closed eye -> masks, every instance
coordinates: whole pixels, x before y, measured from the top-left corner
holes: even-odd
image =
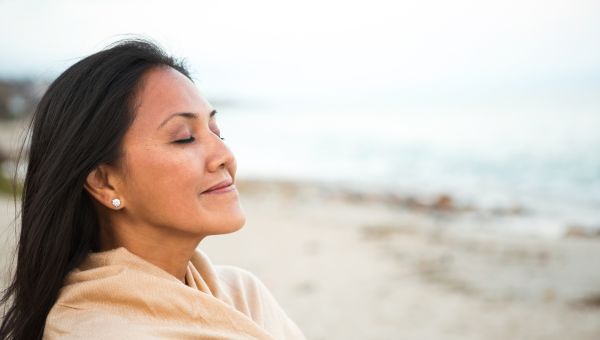
[[[174,143],[182,144],[194,142],[193,141],[196,139],[192,136],[188,137],[190,138],[174,141]]]

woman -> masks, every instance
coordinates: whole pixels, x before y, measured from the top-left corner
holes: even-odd
[[[0,331],[0,339],[304,339],[303,334],[287,316],[265,286],[252,274],[238,267],[213,265],[206,254],[196,248],[205,236],[236,232],[246,223],[235,186],[236,161],[220,134],[215,110],[198,91],[185,67],[148,41],[127,39],[85,58],[69,68],[53,82],[41,100],[33,117],[28,168],[24,184],[17,265],[14,277],[2,299],[7,309]]]

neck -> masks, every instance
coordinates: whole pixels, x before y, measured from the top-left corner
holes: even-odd
[[[109,225],[100,225],[100,251],[114,249],[122,246],[126,248],[131,252],[171,274],[185,284],[185,277],[187,270],[187,265],[195,251],[202,238],[202,237],[193,237],[188,234],[184,235],[175,231],[162,229],[156,227],[140,226],[138,225],[114,224]]]

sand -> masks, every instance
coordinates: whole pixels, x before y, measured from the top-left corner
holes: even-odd
[[[215,263],[236,265],[252,271],[267,285],[291,318],[303,329],[308,339],[551,339],[600,339],[600,272],[596,261],[600,256],[600,237],[548,238],[502,235],[459,228],[452,216],[434,211],[391,205],[376,201],[354,199],[349,195],[316,184],[275,182],[238,182],[242,205],[247,215],[247,225],[233,234],[209,236],[200,245]],[[9,222],[10,200],[0,199],[0,221],[4,227]],[[3,247],[1,255],[4,263],[8,248]]]

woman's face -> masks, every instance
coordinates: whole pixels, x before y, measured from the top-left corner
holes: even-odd
[[[231,151],[221,139],[214,110],[190,80],[172,68],[160,67],[151,70],[144,75],[138,94],[134,120],[124,138],[124,177],[119,189],[124,201],[122,212],[131,223],[169,230],[177,234],[202,236],[227,233],[240,229],[245,222],[245,215],[240,205],[237,190],[232,186],[224,190],[205,192],[210,188],[224,181],[235,183],[236,161]]]

